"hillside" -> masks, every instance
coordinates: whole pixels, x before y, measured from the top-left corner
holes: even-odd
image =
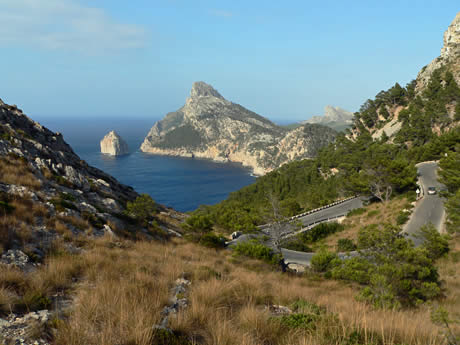
[[[418,146],[427,143],[433,135],[439,135],[457,126],[460,120],[460,101],[458,85],[460,84],[460,12],[455,18],[444,34],[443,46],[441,50],[441,55],[419,71],[417,78],[404,87],[398,84],[386,91],[382,91],[372,100],[367,100],[355,115],[354,127],[352,133],[353,138],[364,131],[369,131],[374,139],[380,139],[383,134],[391,140],[411,146]]]
[[[369,195],[382,200],[401,194],[414,191],[417,178],[415,164],[422,161],[437,160],[450,151],[455,152],[460,150],[456,145],[460,140],[460,90],[454,74],[460,59],[458,37],[451,32],[458,26],[460,16],[458,14],[445,36],[445,46],[442,51],[444,64],[438,69],[433,71],[425,87],[416,88],[420,81],[414,81],[403,87],[398,84],[386,91],[381,91],[373,100],[369,99],[355,114],[353,128],[347,131],[345,135],[338,135],[335,142],[321,150],[314,160],[290,163],[260,178],[253,184],[231,194],[228,199],[215,206],[201,208],[197,213],[206,215],[218,226],[230,230],[250,230],[270,220],[270,214],[273,213],[270,199],[276,198],[280,209],[286,217],[327,204],[335,200],[359,193]]]
[[[156,123],[151,129],[141,146],[143,152],[156,154],[189,157],[205,158],[222,162],[227,161],[238,162],[253,169],[255,174],[262,175],[290,161],[314,157],[320,148],[332,142],[335,137],[335,132],[331,129],[318,125],[305,124],[297,128],[290,130],[276,125],[267,119],[259,115],[225,99],[219,92],[204,82],[195,82],[193,86],[190,95],[183,107],[177,111],[167,114],[164,119]]]

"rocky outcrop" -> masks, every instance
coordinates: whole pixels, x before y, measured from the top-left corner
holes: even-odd
[[[460,84],[460,11],[456,16],[453,21],[444,34],[443,46],[441,50],[441,55],[435,59],[421,70],[417,77],[416,91],[419,93],[425,89],[433,72],[438,69],[444,66],[453,74],[457,84]]]
[[[272,170],[291,160],[309,158],[314,156],[320,148],[335,140],[335,131],[319,125],[305,124],[291,131],[276,125],[267,119],[239,105],[226,100],[222,95],[211,86],[203,82],[195,82],[184,106],[176,112],[169,113],[160,121],[154,124],[141,146],[141,151],[154,154],[188,157],[206,158],[222,162],[231,161],[240,163],[253,169],[254,173],[260,175]]]
[[[115,156],[120,155],[124,155],[129,153],[129,149],[127,144],[115,131],[111,131],[106,135],[104,137],[100,142],[101,152],[102,153]]]
[[[324,110],[324,116],[314,116],[308,120],[301,123],[304,124],[319,124],[327,126],[336,130],[342,130],[349,127],[353,124],[353,120],[354,114],[339,107],[335,107],[327,105]]]

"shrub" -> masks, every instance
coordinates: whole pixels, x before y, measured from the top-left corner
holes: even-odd
[[[439,277],[429,250],[422,247],[415,248],[413,242],[399,235],[399,228],[388,224],[382,226],[373,225],[361,229],[358,235],[358,247],[365,250],[360,251],[360,258],[368,262],[369,286],[362,291],[361,297],[378,307],[387,307],[414,306],[440,295],[440,287]]]
[[[156,203],[154,201],[148,194],[142,194],[133,201],[128,201],[127,203],[126,214],[144,225],[146,225],[151,217],[156,213],[157,209]]]
[[[397,226],[398,225],[404,225],[409,219],[410,213],[406,211],[401,211],[398,215],[396,219]]]
[[[216,249],[225,247],[225,238],[221,236],[219,236],[213,233],[207,233],[203,235],[199,241],[200,244],[207,247],[212,248],[216,248]]]
[[[352,210],[348,212],[347,217],[349,217],[357,215],[361,215],[365,213],[366,211],[366,209],[364,208],[358,208],[353,210]]]
[[[323,250],[314,255],[311,260],[311,266],[314,271],[319,272],[325,272],[331,269],[336,263],[338,259],[338,256],[334,253]]]
[[[277,254],[270,248],[266,246],[256,242],[255,240],[250,240],[252,241],[242,242],[238,243],[234,248],[234,255],[241,255],[258,259],[262,260],[268,263],[274,264],[278,264],[281,259],[281,255]]]
[[[379,214],[380,214],[380,210],[372,210],[367,213],[367,217],[370,218],[375,216]]]
[[[283,243],[282,246],[283,248],[296,251],[306,252],[308,253],[313,252],[313,249],[306,244],[298,240],[296,241],[297,240],[292,241],[291,239],[291,241]]]
[[[417,236],[423,240],[423,246],[428,252],[428,257],[434,260],[446,255],[449,251],[448,237],[440,234],[435,227],[431,224],[421,227],[417,235]]]
[[[337,251],[340,252],[347,252],[356,250],[357,246],[356,245],[352,240],[347,238],[342,238],[344,239],[339,239],[337,242]]]
[[[340,262],[340,264],[335,267],[331,270],[331,278],[349,281],[353,281],[362,284],[368,284],[370,279],[369,272],[371,265],[366,259],[359,257],[352,257],[354,258],[347,259]]]
[[[193,231],[201,233],[205,233],[211,231],[213,225],[212,222],[209,217],[205,215],[195,214],[187,218],[186,222],[182,225],[185,230]]]
[[[343,230],[344,226],[336,222],[330,223],[321,223],[313,228],[305,232],[298,235],[302,242],[309,243],[313,243],[330,235],[331,234],[339,232]]]

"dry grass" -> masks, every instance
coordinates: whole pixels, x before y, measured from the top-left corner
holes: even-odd
[[[385,205],[378,203],[374,203],[366,207],[365,208],[366,212],[362,214],[350,216],[345,219],[342,224],[345,226],[345,230],[339,233],[334,234],[328,237],[324,242],[324,243],[329,250],[335,251],[337,248],[337,241],[340,239],[351,239],[356,243],[357,236],[360,229],[365,226],[373,224],[389,223],[395,225],[396,225],[396,219],[399,213],[408,203],[407,199],[403,198],[403,199],[396,198],[396,199],[391,200]]]
[[[152,326],[159,323],[162,309],[168,302],[174,281],[186,271],[192,283],[188,293],[189,307],[170,319],[170,327],[178,334],[185,335],[191,344],[247,345],[272,344],[286,345],[296,344],[335,345],[339,344],[394,345],[398,344],[417,345],[444,344],[439,328],[431,323],[429,310],[426,306],[415,310],[377,310],[354,299],[357,292],[352,286],[336,281],[324,280],[314,276],[293,276],[278,272],[272,267],[258,261],[232,258],[229,251],[216,251],[178,240],[166,244],[147,242],[114,241],[109,237],[87,242],[86,250],[79,255],[60,254],[47,259],[45,264],[32,274],[25,275],[17,270],[0,268],[0,312],[7,313],[11,309],[32,305],[38,296],[49,296],[60,291],[73,296],[75,304],[66,320],[58,323],[56,344],[103,344],[154,344],[157,330]],[[315,323],[314,329],[292,329],[272,317],[264,307],[271,304],[290,305],[297,300],[305,300],[323,307],[326,315]],[[446,298],[438,302],[447,307],[454,317],[458,317],[460,289],[457,274],[460,267],[460,240],[457,239],[452,254],[440,263],[440,272],[447,288]],[[17,297],[29,294],[20,304]]]
[[[0,158],[0,181],[4,183],[11,184],[28,187],[34,190],[39,190],[41,186],[41,182],[33,173],[28,165],[26,160],[20,158],[14,155],[10,155]]]
[[[450,245],[450,252],[447,257],[440,260],[437,265],[439,270],[440,275],[444,284],[445,293],[445,297],[440,304],[449,312],[452,319],[457,320],[458,323],[452,325],[452,326],[460,336],[460,261],[460,237],[458,236],[451,240]]]
[[[166,303],[174,280],[184,272],[189,272],[192,282],[189,297],[190,307],[170,320],[170,325],[177,333],[186,335],[192,344],[325,344],[341,344],[355,336],[359,338],[358,344],[442,344],[439,334],[439,329],[430,322],[428,310],[422,309],[414,311],[388,311],[376,310],[354,299],[356,292],[353,288],[336,281],[312,280],[307,278],[285,275],[264,264],[252,262],[244,265],[258,270],[250,270],[229,261],[230,252],[209,250],[189,243],[177,242],[164,245],[157,243],[126,243],[128,247],[122,248],[114,246],[106,239],[96,244],[81,257],[81,280],[75,292],[76,305],[69,318],[59,329],[57,343],[76,344],[151,344],[155,336],[153,325],[159,323],[161,310]],[[263,307],[272,304],[289,305],[300,299],[309,301],[324,307],[330,316],[317,322],[315,330],[290,329],[273,319]]]

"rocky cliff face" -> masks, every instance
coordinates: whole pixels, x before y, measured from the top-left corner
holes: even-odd
[[[278,167],[291,160],[313,157],[319,148],[334,140],[335,132],[322,126],[306,124],[292,131],[287,130],[276,125],[267,119],[234,103],[227,100],[211,86],[203,82],[195,82],[185,105],[177,111],[167,114],[163,120],[157,122],[151,129],[141,146],[143,152],[156,154],[189,157],[205,158],[223,162],[227,161],[238,162],[253,169],[254,173],[261,175]]]
[[[117,156],[115,155],[124,155],[129,153],[129,149],[127,144],[115,131],[111,131],[100,141],[101,153]]]
[[[441,50],[441,54],[438,58],[434,59],[431,63],[424,67],[418,75],[417,78],[416,91],[421,92],[427,86],[431,76],[434,71],[444,66],[451,72],[452,72],[457,83],[460,84],[460,11],[456,16],[453,21],[444,34],[443,46]]]
[[[139,196],[132,188],[119,183],[116,179],[100,170],[90,166],[76,155],[60,133],[54,133],[25,115],[15,106],[8,105],[0,101],[0,215],[7,210],[11,201],[27,204],[31,215],[27,219],[32,241],[37,234],[47,234],[52,237],[56,234],[53,225],[49,226],[43,223],[53,224],[56,219],[65,224],[72,220],[67,226],[75,234],[100,234],[114,226],[124,230],[126,225],[124,212],[127,202],[134,200]],[[12,231],[0,221],[0,255],[4,245],[2,235]],[[15,243],[8,240],[7,247],[22,248],[24,244]],[[81,229],[74,225],[87,222],[87,229]],[[36,219],[33,215],[35,209],[42,209]],[[158,205],[159,211],[168,211],[163,206]],[[146,229],[139,228],[140,233]],[[19,225],[22,221],[15,220]]]
[[[324,110],[324,116],[314,116],[308,120],[301,123],[304,124],[319,124],[327,126],[336,130],[341,130],[352,126],[354,114],[350,112],[343,109],[339,107],[335,107],[327,105]]]

